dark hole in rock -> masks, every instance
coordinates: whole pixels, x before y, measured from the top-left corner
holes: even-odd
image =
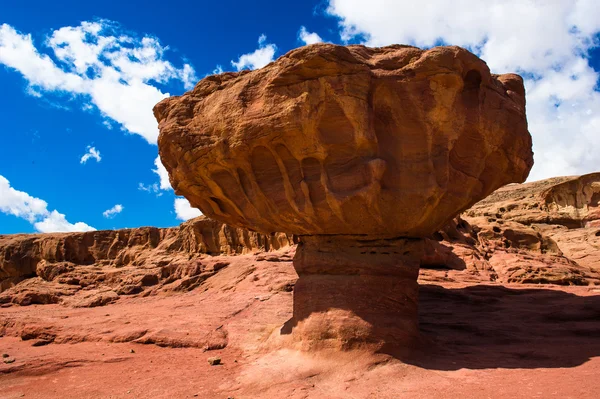
[[[470,70],[466,75],[464,79],[464,85],[465,90],[478,90],[480,86],[482,79],[481,74],[476,70]]]
[[[433,237],[434,240],[439,241],[443,241],[443,235],[439,232],[435,232],[432,237]]]

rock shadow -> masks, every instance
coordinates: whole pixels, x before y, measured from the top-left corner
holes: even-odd
[[[573,367],[583,364],[593,357],[600,356],[600,295],[580,296],[556,289],[544,288],[511,288],[489,285],[478,285],[461,288],[446,288],[436,285],[420,285],[419,315],[421,338],[420,348],[408,357],[395,356],[405,362],[428,369],[443,370],[499,368],[556,368]],[[383,348],[383,352],[394,355],[394,348]]]

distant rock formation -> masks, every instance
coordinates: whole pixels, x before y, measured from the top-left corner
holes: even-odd
[[[422,263],[423,267],[436,269],[436,265],[451,265],[450,269],[465,269],[460,273],[442,266],[437,272],[431,270],[421,270],[422,278],[465,281],[479,281],[486,276],[489,281],[498,281],[504,283],[547,283],[567,285],[584,285],[600,283],[600,196],[600,173],[592,173],[583,176],[561,177],[523,184],[511,184],[498,190],[466,211],[460,218],[449,224],[436,236],[440,242],[430,242],[432,255]]]
[[[238,229],[202,217],[183,223],[180,227],[163,229],[147,228],[81,233],[18,235],[0,236],[0,292],[0,305],[59,303],[69,306],[103,306],[125,296],[146,296],[163,292],[186,291],[203,286],[205,279],[237,262],[291,263],[295,251],[294,238],[283,234],[263,235]],[[600,208],[596,195],[600,180],[600,172],[579,177],[564,177],[503,187],[456,218],[423,242],[424,254],[420,260],[419,283],[600,285]],[[304,237],[304,246],[319,246],[319,256],[326,260],[311,261],[312,250],[306,260],[297,260],[296,267],[306,264],[305,275],[315,270],[315,262],[330,266],[334,258],[348,271],[351,262],[367,255],[383,265],[392,260],[386,253],[372,254],[365,247],[374,243],[364,242],[343,261],[326,236],[315,236],[314,240]],[[581,198],[577,206],[554,201],[544,193],[555,192],[561,188],[561,198]],[[231,255],[247,254],[250,258],[233,262]],[[383,284],[394,280],[375,276]],[[415,273],[415,269],[401,269],[397,272]],[[548,218],[557,212],[564,216],[558,218]],[[303,283],[296,286],[295,291],[301,292]],[[402,291],[394,290],[393,295],[404,295]],[[292,290],[293,284],[281,289]],[[291,328],[294,324],[293,319],[286,327]],[[315,301],[321,296],[312,294]]]
[[[9,302],[23,304],[57,302],[64,296],[72,295],[80,289],[88,287],[96,289],[105,282],[106,290],[112,290],[110,297],[115,300],[118,294],[138,294],[149,287],[167,284],[186,276],[182,285],[190,289],[199,284],[198,275],[213,267],[216,260],[201,260],[208,255],[224,255],[247,254],[280,249],[293,244],[293,237],[284,233],[262,234],[228,226],[220,222],[201,216],[174,228],[163,228],[145,227],[130,229],[97,231],[80,233],[22,234],[0,236],[0,292],[5,290],[26,279],[35,277],[39,279],[19,285],[18,294],[13,291],[0,295],[0,303]],[[35,283],[44,286],[36,288]]]
[[[460,47],[438,47],[428,50],[399,45],[380,48],[318,44],[295,49],[260,70],[206,77],[185,95],[162,100],[153,110],[159,123],[159,151],[175,191],[209,216],[229,224],[264,232],[281,231],[301,236],[294,263],[299,279],[294,290],[294,317],[281,331],[296,347],[345,349],[364,347],[379,349],[390,346],[402,349],[417,333],[417,277],[427,238],[461,212],[507,183],[525,181],[534,161],[525,113],[525,92],[522,79],[515,74],[493,75],[483,61]]]

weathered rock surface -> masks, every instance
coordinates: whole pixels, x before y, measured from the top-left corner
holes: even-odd
[[[367,350],[349,353],[337,351],[336,329],[329,337],[321,336],[321,354],[280,348],[273,339],[285,325],[306,323],[302,301],[293,301],[292,290],[302,291],[302,278],[316,278],[327,284],[326,277],[309,269],[298,278],[292,265],[296,245],[277,250],[236,256],[199,254],[205,270],[224,263],[191,285],[182,267],[171,283],[145,287],[139,295],[121,295],[118,301],[110,302],[110,277],[84,288],[28,277],[3,295],[17,295],[19,286],[27,286],[32,294],[59,287],[65,291],[58,303],[0,308],[0,338],[2,349],[14,363],[0,363],[0,384],[3,396],[47,399],[93,397],[171,398],[175,397],[312,398],[448,398],[489,397],[505,399],[540,397],[597,398],[597,380],[593,377],[600,374],[600,288],[594,273],[600,265],[593,257],[600,239],[598,219],[588,218],[585,227],[570,228],[546,223],[525,224],[512,220],[506,211],[499,216],[496,202],[478,204],[443,228],[427,245],[419,279],[419,310],[420,350],[407,358],[385,348],[375,354],[359,340],[348,343]],[[574,177],[509,186],[493,194],[502,196],[505,205],[526,198],[528,218],[542,218],[544,198],[536,194]],[[362,251],[347,245],[343,254],[327,243],[319,243],[326,264],[332,264],[340,254],[339,265],[355,265],[343,271],[352,289],[353,272],[360,270]],[[407,290],[392,290],[383,284],[381,292],[373,292],[373,286],[361,286],[390,304],[405,298]],[[368,328],[392,329],[400,325],[393,318],[388,326],[378,321],[367,328],[367,337],[377,337]],[[97,294],[107,302],[103,307],[78,307]],[[334,298],[345,300],[344,308],[360,310],[361,305],[339,295],[339,287]],[[384,246],[362,242],[381,251],[376,256],[385,264]],[[208,357],[221,356],[222,366],[210,367]],[[517,262],[505,270],[499,260],[509,257]],[[539,279],[509,277],[537,271]],[[292,342],[292,348],[311,344],[310,338]],[[107,276],[119,268],[104,267],[95,270]],[[323,307],[322,291],[312,299]],[[587,215],[595,213],[594,202],[588,203]],[[54,242],[55,234],[35,235]],[[369,315],[389,315],[389,308]],[[574,285],[584,283],[590,286],[558,286],[553,283]],[[314,268],[320,261],[308,261],[307,266]],[[140,247],[139,252],[157,250]],[[404,270],[409,273],[415,270],[414,265]],[[176,260],[177,250],[169,256]],[[196,220],[183,225],[197,225]]]
[[[427,254],[422,262],[421,279],[433,281],[497,281],[503,283],[547,283],[569,285],[600,284],[600,172],[576,177],[561,177],[523,184],[505,186],[475,205],[435,235],[437,239],[428,241]]]
[[[230,224],[264,232],[281,231],[301,235],[325,234],[420,237],[431,234],[459,213],[505,184],[524,181],[533,163],[530,137],[525,116],[525,94],[522,79],[514,74],[492,75],[485,62],[460,47],[438,47],[425,51],[411,46],[392,46],[381,48],[319,44],[296,49],[260,70],[209,76],[184,95],[163,100],[153,109],[160,128],[159,151],[175,191],[211,217]]]
[[[159,151],[175,191],[210,216],[230,224],[264,232],[283,231],[301,236],[293,265],[300,277],[295,290],[294,321],[287,332],[300,347],[346,349],[369,345],[374,351],[387,347],[409,348],[417,335],[417,272],[423,253],[424,239],[471,205],[507,183],[525,181],[534,161],[525,113],[525,92],[522,79],[516,75],[492,75],[484,62],[460,47],[438,47],[426,51],[405,45],[375,48],[321,44],[295,49],[260,70],[206,77],[185,95],[163,100],[153,109],[160,128]]]
[[[199,285],[203,280],[229,264],[215,256],[254,253],[279,249],[293,244],[293,238],[283,233],[265,235],[230,226],[200,216],[175,228],[164,229],[147,227],[110,231],[99,231],[80,233],[71,233],[0,236],[0,293],[0,303],[17,303],[25,305],[36,303],[54,303],[70,301],[73,306],[100,306],[118,299],[120,295],[149,294],[157,290],[190,290]]]
[[[284,256],[269,252],[257,255],[257,260],[280,262],[286,258],[290,263],[294,253],[294,239],[284,234],[262,235],[230,227],[219,222],[200,218],[182,224],[179,228],[162,229],[146,228],[86,233],[47,234],[0,236],[1,303],[30,304],[61,303],[66,305],[105,304],[113,297],[109,290],[119,295],[147,295],[164,291],[188,291],[202,285],[205,278],[212,275],[229,262],[229,257],[216,255],[243,254],[290,247],[290,253]],[[420,282],[499,283],[582,285],[600,284],[600,227],[595,227],[600,220],[597,214],[597,203],[593,201],[573,214],[573,219],[560,218],[561,224],[541,223],[548,218],[548,212],[561,212],[555,203],[547,203],[543,193],[556,186],[566,187],[565,182],[586,180],[593,188],[600,180],[600,173],[579,177],[556,178],[537,182],[504,187],[453,220],[430,239],[425,240],[424,254],[420,261]],[[566,226],[578,226],[583,212],[586,216],[586,227],[570,228]],[[576,196],[568,191],[563,196]],[[348,268],[348,277],[355,272]],[[539,222],[528,224],[531,219]]]
[[[573,229],[587,227],[600,227],[600,172],[577,176],[559,177],[518,185],[507,185],[475,205],[465,214],[470,217],[483,216],[490,218],[496,217],[514,221],[522,224],[535,226],[539,224],[562,226],[568,229]]]
[[[340,350],[361,349],[382,350],[386,348],[410,348],[418,336],[417,317],[419,263],[424,253],[424,241],[420,239],[369,239],[358,236],[303,236],[297,248],[293,263],[298,276],[294,289],[294,305],[293,316],[280,331],[284,335],[291,335],[292,346],[309,351],[328,349]]]

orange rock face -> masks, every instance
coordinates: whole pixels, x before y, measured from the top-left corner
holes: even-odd
[[[525,93],[522,80],[518,75],[492,75],[485,62],[460,47],[438,47],[428,50],[399,45],[380,48],[319,44],[296,49],[263,68],[252,72],[228,73],[204,78],[191,92],[164,100],[153,109],[160,128],[159,148],[162,161],[169,172],[173,188],[207,215],[230,224],[265,232],[280,231],[301,235],[336,234],[355,234],[385,237],[421,237],[430,235],[457,214],[505,184],[525,180],[533,163],[530,138],[525,115]]]
[[[337,350],[366,349],[373,351],[392,351],[400,353],[413,346],[418,336],[418,287],[419,261],[423,255],[424,243],[422,239],[382,239],[368,240],[358,236],[304,236],[297,248],[293,264],[299,277],[294,288],[293,316],[281,330],[283,336],[291,335],[291,346],[304,350],[333,349]]]

